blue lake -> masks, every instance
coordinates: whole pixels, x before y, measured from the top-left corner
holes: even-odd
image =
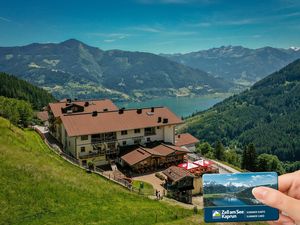
[[[211,107],[215,104],[223,100],[225,98],[207,97],[201,97],[198,96],[194,97],[165,97],[157,98],[140,102],[116,102],[116,103],[118,107],[133,108],[137,108],[161,106],[165,106],[169,108],[171,110],[178,116],[188,116],[192,114],[193,113],[205,110]]]
[[[247,205],[247,203],[243,202],[245,201],[238,199],[240,198],[227,197],[223,197],[225,198],[218,198],[212,199],[212,203],[217,206],[233,206],[231,205],[238,206]]]

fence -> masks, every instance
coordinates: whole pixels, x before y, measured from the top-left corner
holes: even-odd
[[[80,165],[79,160],[73,157],[62,151],[62,149],[57,145],[52,143],[48,140],[47,135],[39,130],[37,127],[33,127],[34,129],[49,147],[54,152],[60,156],[67,161],[78,167],[85,170],[89,173],[94,173],[99,175],[109,180],[113,181],[113,182],[122,186],[129,190],[129,191],[134,192],[141,195],[150,196],[155,194],[152,191],[151,193],[139,188],[133,187],[132,183],[129,181],[130,179],[126,177],[122,176],[117,176],[101,169],[97,167],[91,170],[87,167]]]

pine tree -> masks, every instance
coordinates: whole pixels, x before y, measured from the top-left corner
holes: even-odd
[[[257,167],[257,157],[256,150],[254,144],[250,143],[252,144],[249,144],[248,149],[249,159],[249,163],[248,170],[252,171],[256,171]]]
[[[219,139],[215,145],[215,157],[220,160],[224,161],[225,159],[225,150],[223,145],[221,141]]]
[[[247,146],[245,146],[243,151],[242,158],[241,168],[244,169],[246,169],[248,164],[248,150]]]

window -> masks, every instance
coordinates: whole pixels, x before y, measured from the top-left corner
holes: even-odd
[[[81,141],[89,140],[88,139],[88,135],[85,135],[81,136]]]
[[[154,135],[155,135],[155,127],[147,127],[149,128],[145,128],[145,136]]]
[[[150,142],[151,140],[151,138],[149,136],[147,139],[147,142]]]
[[[127,130],[123,130],[122,132],[121,130],[121,135],[127,135]]]
[[[160,129],[159,125],[158,127],[157,125],[157,129]]]
[[[135,143],[136,145],[141,143],[141,139],[135,139],[134,141],[134,145]]]
[[[81,147],[81,152],[85,152],[85,147]]]
[[[140,129],[134,129],[134,133],[140,133]]]
[[[122,144],[124,146],[128,143],[125,141],[123,141]]]

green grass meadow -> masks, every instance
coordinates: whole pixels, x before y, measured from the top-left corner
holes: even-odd
[[[49,149],[38,135],[34,131],[26,130],[24,131],[13,126],[9,130],[9,122],[1,117],[0,119],[0,224],[29,224],[33,225],[38,224],[131,224],[141,225],[146,224],[204,224],[201,209],[198,215],[193,215],[193,211],[154,200],[130,192],[126,189],[103,178],[95,174],[88,174],[83,170],[65,161]],[[152,188],[145,185],[145,188]]]

